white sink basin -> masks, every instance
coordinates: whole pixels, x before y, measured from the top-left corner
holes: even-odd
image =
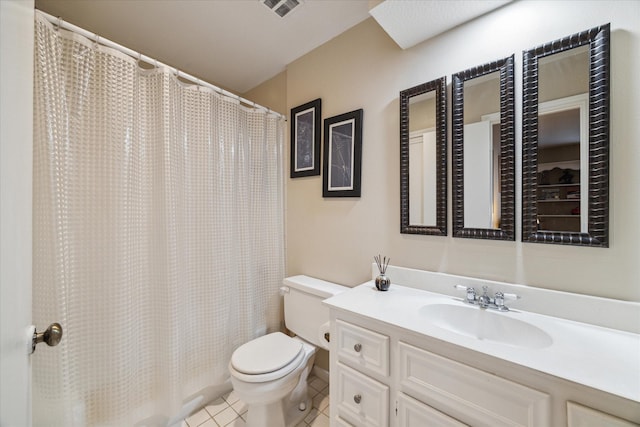
[[[529,323],[515,318],[518,312],[497,312],[462,303],[453,302],[451,303],[435,303],[426,305],[420,308],[420,316],[432,325],[454,333],[480,340],[490,341],[502,344],[524,348],[544,348],[550,346],[553,341],[550,335],[538,327]]]

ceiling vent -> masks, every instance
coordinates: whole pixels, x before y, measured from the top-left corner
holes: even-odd
[[[302,0],[261,0],[264,5],[266,6],[279,16],[282,17],[286,16],[288,14],[301,4]]]

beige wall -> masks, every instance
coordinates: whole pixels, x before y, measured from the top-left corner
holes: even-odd
[[[370,264],[377,253],[390,256],[394,265],[518,283],[540,287],[622,299],[640,301],[640,166],[640,119],[640,83],[636,77],[640,68],[640,2],[519,1],[405,51],[401,50],[371,18],[289,65],[286,76],[286,110],[318,97],[322,98],[323,119],[363,107],[364,111],[362,186],[362,196],[356,199],[322,198],[322,176],[286,180],[287,264],[288,274],[305,274],[351,286],[370,280]],[[399,234],[399,91],[445,75],[449,84],[449,113],[451,74],[516,53],[516,133],[517,175],[520,175],[522,82],[522,50],[608,22],[612,24],[611,152],[610,249],[592,248]],[[517,240],[521,229],[520,178],[517,183]],[[449,198],[449,231],[451,227],[451,202]]]
[[[288,111],[287,106],[287,73],[284,71],[260,85],[244,94],[242,96],[272,110],[286,115]]]

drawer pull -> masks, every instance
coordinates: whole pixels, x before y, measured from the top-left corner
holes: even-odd
[[[357,405],[358,404],[360,403],[362,398],[360,394],[356,394],[358,395],[354,395],[354,401]]]
[[[354,349],[356,352],[360,352],[362,348],[361,344],[358,343],[354,345]]]

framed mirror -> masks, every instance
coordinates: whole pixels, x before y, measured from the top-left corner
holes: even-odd
[[[609,64],[610,26],[606,24],[523,52],[523,122],[522,241],[529,242],[608,247],[609,172]]]
[[[452,145],[453,167],[453,237],[501,240],[515,240],[515,160],[514,55],[452,75]]]
[[[400,92],[400,159],[401,233],[447,236],[447,145],[446,76]]]

